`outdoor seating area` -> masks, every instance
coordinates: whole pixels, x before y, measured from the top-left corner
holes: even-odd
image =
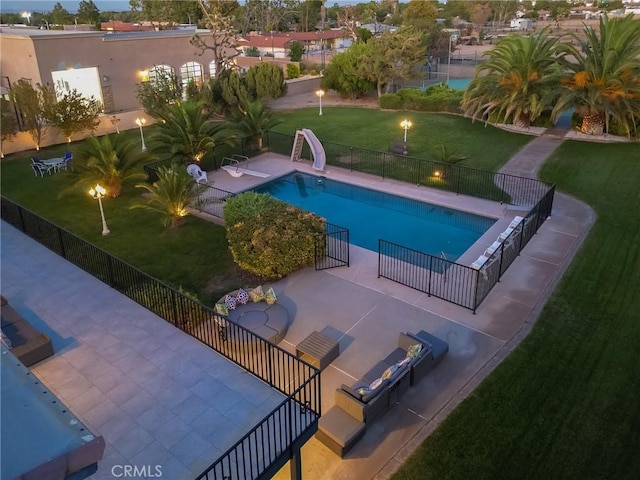
[[[488,266],[488,262],[503,245],[510,246],[513,242],[513,238],[522,228],[524,217],[520,216],[516,216],[509,225],[506,230],[502,232],[494,242],[487,248],[483,254],[470,265],[474,269],[479,270]],[[510,240],[507,245],[505,241]]]
[[[28,367],[54,354],[51,339],[46,335],[38,331],[25,320],[16,310],[11,307],[6,299],[2,296],[0,301],[1,305],[1,319],[2,341],[6,346],[24,365]]]
[[[198,165],[194,164],[187,165],[187,173],[194,178],[196,183],[202,183],[206,184],[208,182],[208,178],[206,172],[202,171]]]
[[[415,385],[435,367],[449,350],[447,343],[423,330],[416,334],[408,333],[400,333],[398,340],[398,347],[385,358],[373,367],[357,382],[353,386],[342,385],[335,391],[335,405],[319,421],[316,438],[340,457],[344,457],[366,433],[366,427],[384,415],[410,387]]]
[[[223,296],[215,305],[217,315],[213,318],[218,327],[218,333],[222,340],[237,343],[253,343],[256,339],[246,333],[248,331],[264,339],[276,344],[280,343],[287,333],[290,322],[289,312],[281,305],[277,303],[277,297],[272,288],[265,291],[259,286],[251,290],[240,289]]]
[[[31,162],[31,166],[36,177],[44,177],[45,173],[51,175],[52,173],[56,173],[62,170],[68,170],[70,162],[74,158],[71,152],[67,152],[64,157],[58,157],[47,159],[41,159],[38,157],[32,157]]]

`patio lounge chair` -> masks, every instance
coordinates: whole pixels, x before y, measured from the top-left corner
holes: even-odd
[[[190,164],[187,168],[188,174],[192,176],[197,183],[201,183],[201,182],[206,184],[208,180],[207,174],[201,170],[199,166],[195,164]]]

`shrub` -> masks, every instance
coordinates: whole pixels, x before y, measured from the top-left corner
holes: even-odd
[[[382,94],[379,99],[380,108],[385,109],[401,109],[403,106],[403,100],[399,95],[395,94]]]
[[[297,65],[292,63],[288,63],[286,67],[287,72],[287,78],[291,79],[298,78],[300,75],[300,69]]]
[[[247,192],[226,200],[224,215],[230,251],[239,267],[255,275],[268,279],[276,279],[281,278],[313,262],[314,256],[314,236],[325,231],[324,220],[317,216],[265,194]]]

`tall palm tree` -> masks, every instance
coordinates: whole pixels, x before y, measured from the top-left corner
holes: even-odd
[[[151,186],[147,184],[137,184],[136,187],[145,189],[148,193],[148,203],[134,205],[129,208],[143,208],[158,212],[162,215],[164,227],[176,228],[182,225],[189,212],[188,208],[207,187],[199,184],[189,175],[184,167],[173,164],[169,167],[160,167],[158,171],[158,180]]]
[[[168,154],[172,160],[188,163],[197,163],[209,151],[222,144],[233,145],[234,136],[223,123],[213,123],[205,112],[204,105],[201,101],[183,101],[170,106],[164,111],[159,113],[158,131],[150,139],[151,148],[159,154]]]
[[[518,126],[527,127],[544,112],[551,109],[557,95],[556,90],[561,74],[561,68],[558,62],[557,39],[546,36],[543,30],[540,34],[527,37],[512,35],[498,41],[495,47],[487,52],[488,60],[477,68],[475,77],[466,90],[463,99],[462,106],[466,113],[474,118],[486,116],[496,113],[499,121],[510,122]]]
[[[589,134],[602,134],[612,117],[629,133],[632,125],[636,125],[640,117],[640,18],[635,18],[632,14],[625,17],[615,18],[601,17],[599,24],[599,31],[590,26],[583,27],[584,40],[574,33],[569,35],[579,45],[565,44],[561,47],[566,54],[563,61],[567,74],[561,79],[561,95],[553,111],[554,118],[564,110],[573,106],[582,117],[581,132]]]
[[[79,186],[85,188],[99,183],[106,188],[108,196],[114,198],[120,195],[122,188],[122,183],[126,180],[140,180],[147,177],[141,168],[142,164],[149,162],[151,158],[146,152],[141,151],[134,141],[126,140],[121,136],[104,135],[98,138],[92,136],[87,138],[85,142],[75,154],[70,175],[75,177],[75,182],[62,193],[67,193]]]
[[[257,101],[247,102],[243,103],[241,107],[232,113],[230,117],[230,122],[239,135],[248,138],[257,145],[258,150],[261,150],[263,146],[263,138],[267,131],[279,124],[283,122],[283,120],[274,116],[273,111],[264,105],[261,101]]]

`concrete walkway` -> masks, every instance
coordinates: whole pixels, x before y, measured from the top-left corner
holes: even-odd
[[[92,479],[113,479],[123,475],[123,465],[151,466],[151,473],[159,465],[164,479],[191,480],[218,458],[285,398],[278,392],[194,339],[7,224],[1,221],[2,263],[2,293],[16,310],[36,328],[51,337],[55,355],[31,367],[34,373],[93,433],[104,436],[106,443],[105,455]],[[3,439],[9,439],[9,433],[3,431]]]

